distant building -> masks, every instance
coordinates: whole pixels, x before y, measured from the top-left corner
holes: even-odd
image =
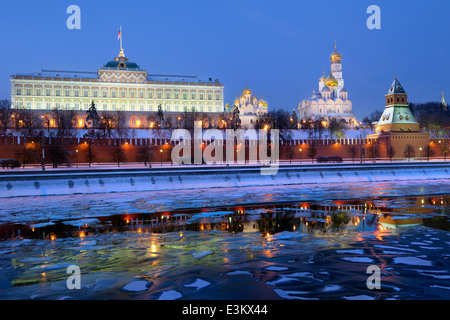
[[[380,149],[378,151],[382,157],[389,157],[389,150],[395,153],[395,158],[406,158],[405,150],[408,145],[410,146],[410,154],[411,158],[425,157],[426,149],[428,146],[429,134],[421,132],[419,124],[409,107],[407,99],[407,94],[396,76],[385,97],[386,101],[385,109],[375,127],[375,133],[366,137],[377,141]]]
[[[246,89],[243,90],[241,96],[236,98],[232,106],[226,104],[226,110],[231,113],[233,112],[234,108],[238,108],[239,112],[239,117],[241,121],[241,128],[253,128],[256,122],[258,116],[262,115],[267,114],[268,110],[268,104],[263,98],[259,99],[255,96],[252,96],[252,92],[246,85]]]
[[[352,101],[348,99],[348,92],[344,86],[344,80],[342,76],[342,55],[338,52],[335,44],[335,50],[330,56],[331,67],[328,77],[326,77],[324,72],[323,76],[319,79],[317,92],[315,89],[312,95],[309,99],[302,100],[297,106],[300,123],[301,125],[302,121],[320,119],[323,121],[328,122],[333,118],[343,121],[351,127],[356,126],[356,118],[352,110]]]
[[[93,100],[98,112],[123,110],[126,114],[128,126],[132,128],[146,128],[150,126],[145,115],[151,112],[157,112],[160,104],[167,117],[171,115],[173,119],[186,112],[193,112],[208,113],[213,121],[216,116],[224,112],[223,92],[225,87],[218,80],[208,79],[200,79],[195,76],[152,75],[127,58],[122,47],[118,56],[101,67],[95,72],[45,71],[28,74],[16,74],[11,76],[11,100],[12,108],[24,108],[36,111],[45,116],[52,117],[52,111],[56,109],[63,110],[75,110],[77,114],[76,126],[83,127],[87,112]]]

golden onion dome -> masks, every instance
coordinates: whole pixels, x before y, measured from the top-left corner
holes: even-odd
[[[324,74],[319,80],[320,83],[325,81],[327,79]]]
[[[244,95],[249,94],[251,95],[252,91],[250,89],[246,88],[246,89],[242,91],[243,96]]]
[[[342,55],[336,51],[334,52],[330,55],[330,59],[333,61],[336,60],[340,60],[342,59]]]
[[[330,74],[326,80],[325,81],[324,85],[327,87],[337,87],[338,85],[339,84],[337,79],[333,76],[331,72],[330,73]]]
[[[342,55],[341,54],[337,52],[337,45],[335,40],[335,50],[330,56],[330,58],[332,61],[336,60],[340,60],[342,59]]]
[[[268,107],[268,103],[263,99],[262,98],[259,102],[263,108],[267,108]]]

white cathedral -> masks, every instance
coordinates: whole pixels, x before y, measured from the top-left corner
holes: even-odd
[[[236,98],[233,105],[231,107],[228,103],[225,107],[226,111],[232,113],[234,108],[238,108],[239,112],[239,116],[241,123],[242,128],[249,129],[254,127],[259,116],[267,114],[268,110],[268,103],[262,98],[258,99],[256,96],[252,95],[252,91],[251,91],[246,84],[246,88],[242,92],[242,96]]]
[[[357,125],[357,121],[352,109],[352,102],[348,98],[348,93],[344,86],[344,80],[342,77],[342,55],[337,52],[336,43],[335,46],[335,51],[330,55],[331,65],[331,69],[328,77],[325,76],[325,71],[319,82],[318,91],[313,91],[311,98],[302,101],[297,106],[301,126],[306,121],[320,119],[328,125],[332,118],[336,118],[339,121],[344,121],[351,129]]]

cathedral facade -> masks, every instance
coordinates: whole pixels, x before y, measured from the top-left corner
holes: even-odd
[[[239,111],[239,116],[241,123],[241,127],[245,129],[253,128],[256,122],[258,116],[267,114],[268,110],[268,103],[262,98],[258,99],[256,96],[252,95],[252,91],[247,87],[243,91],[241,96],[236,98],[232,106],[226,104],[226,110],[232,114],[236,107]]]
[[[327,124],[333,118],[346,123],[351,129],[357,125],[356,118],[352,110],[352,103],[348,96],[348,92],[344,86],[344,80],[342,76],[342,55],[338,52],[335,44],[335,50],[330,56],[331,67],[328,77],[325,76],[325,72],[319,80],[317,91],[314,89],[312,96],[308,99],[302,100],[297,106],[300,124],[306,121],[320,119]]]

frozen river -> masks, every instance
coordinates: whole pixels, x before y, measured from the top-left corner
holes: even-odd
[[[449,180],[329,185],[199,189],[195,190],[147,192],[15,198],[0,199],[0,299],[318,299],[450,299],[450,250]],[[81,290],[68,290],[66,268],[71,265],[77,265],[81,271]],[[370,264],[381,268],[381,289],[368,289],[365,282],[370,275],[365,272]]]

